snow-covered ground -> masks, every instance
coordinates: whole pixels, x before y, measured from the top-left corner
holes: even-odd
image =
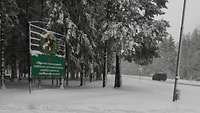
[[[172,102],[173,84],[169,82],[163,82],[153,81],[148,79],[136,77],[128,76],[123,76],[122,87],[118,89],[113,89],[113,76],[108,76],[108,84],[106,88],[102,88],[101,82],[86,83],[86,85],[82,87],[78,87],[78,83],[64,89],[48,88],[34,89],[30,95],[26,88],[9,88],[5,90],[0,90],[0,113],[200,113],[200,87],[196,86],[186,85],[178,85],[178,87],[181,91],[180,101],[176,102]],[[72,84],[71,82],[68,84]]]

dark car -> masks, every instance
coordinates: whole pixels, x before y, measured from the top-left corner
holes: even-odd
[[[166,81],[167,79],[167,74],[165,73],[156,73],[152,76],[152,80],[162,81]]]
[[[200,81],[200,77],[198,77],[194,80],[199,81]]]

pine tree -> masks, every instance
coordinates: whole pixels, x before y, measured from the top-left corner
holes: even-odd
[[[200,57],[200,51],[199,47],[200,41],[199,37],[200,37],[199,29],[195,29],[191,34],[189,33],[185,35],[184,36],[182,45],[181,58],[181,65],[180,70],[181,76],[179,76],[183,79],[187,79],[192,80],[198,79],[200,76],[199,77],[200,60],[199,55]]]
[[[190,67],[189,69],[191,68],[191,70],[188,70],[190,73],[191,78],[190,76],[190,78],[194,79],[198,78],[200,73],[199,74],[200,68],[200,62],[199,64],[200,60],[200,56],[199,58],[200,54],[200,50],[199,46],[200,42],[200,33],[198,29],[195,29],[191,35],[191,43],[190,54],[188,55],[191,55],[189,60],[190,62]]]
[[[168,75],[168,77],[173,78],[174,78],[176,70],[175,71],[176,67],[176,63],[177,53],[175,43],[172,37],[170,35],[169,39],[164,39],[162,43],[161,42],[160,51],[161,59],[162,67],[163,67],[161,71],[166,72]]]
[[[176,64],[177,52],[174,39],[173,39],[171,35],[170,37],[166,38],[163,38],[162,42],[159,45],[159,57],[154,59],[153,63],[145,67],[145,73],[149,75],[150,74],[158,72],[162,72],[167,73],[168,77],[170,78],[174,78],[175,76],[176,68]]]
[[[2,87],[4,87],[4,83],[5,69],[6,62],[8,61],[5,56],[6,55],[5,51],[7,44],[8,40],[13,36],[10,33],[14,28],[18,21],[16,20],[18,20],[17,16],[18,12],[18,8],[15,0],[1,0],[0,5],[0,20],[1,32],[0,36],[1,34],[1,40],[0,38],[1,42],[0,44],[1,50],[1,73],[2,83]]]
[[[181,54],[181,59],[180,64],[181,62],[180,69],[180,77],[183,79],[192,79],[191,76],[192,78],[191,73],[191,68],[192,70],[191,65],[191,59],[192,55],[191,48],[191,43],[190,34],[185,35],[183,37],[182,46],[181,51],[182,49]]]

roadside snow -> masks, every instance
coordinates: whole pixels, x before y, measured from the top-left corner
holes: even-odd
[[[179,101],[174,103],[172,102],[173,84],[166,82],[161,82],[153,81],[146,79],[136,77],[124,76],[122,78],[123,87],[116,89],[113,88],[113,76],[109,76],[108,84],[106,88],[102,88],[101,82],[86,83],[86,85],[82,87],[75,87],[71,86],[67,88],[63,89],[44,89],[46,88],[38,89],[34,89],[31,95],[28,93],[27,89],[23,89],[13,88],[4,90],[0,90],[0,113],[200,113],[200,96],[200,87],[195,86],[183,85],[178,85],[178,87],[181,91],[181,96]]]

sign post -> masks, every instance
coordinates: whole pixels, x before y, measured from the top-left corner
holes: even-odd
[[[51,78],[58,79],[62,79],[61,82],[63,82],[63,78],[65,74],[65,39],[64,35],[51,31],[41,27],[42,25],[40,24],[45,24],[44,22],[36,21],[31,21],[33,22],[29,22],[29,32],[30,32],[29,36],[30,40],[30,47],[31,61],[31,65],[30,70],[31,78],[36,79],[53,79]],[[63,83],[61,83],[60,87],[63,88]]]

